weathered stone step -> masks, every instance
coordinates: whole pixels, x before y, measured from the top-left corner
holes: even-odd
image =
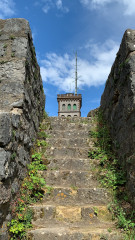
[[[107,230],[107,226],[95,225],[97,226],[86,226],[85,228],[81,227],[75,228],[71,227],[59,226],[55,225],[57,226],[53,226],[52,228],[49,226],[45,228],[36,229],[29,231],[29,236],[30,236],[29,240],[72,240],[122,240],[124,239],[119,232],[117,232],[113,230],[112,231],[111,233],[107,232],[109,231],[109,227]]]
[[[84,158],[88,158],[88,152],[90,148],[88,147],[83,148],[81,147],[51,147],[50,149],[48,148],[46,152],[46,153],[49,157],[62,158],[62,157],[66,158],[70,156],[70,158],[79,158],[83,157]]]
[[[63,159],[59,158],[55,158],[51,160],[47,160],[47,169],[50,170],[68,170],[89,171],[91,170],[93,166],[90,159],[81,159],[75,158],[77,159],[66,158],[68,159],[62,158]]]
[[[45,193],[43,199],[43,204],[44,202],[50,205],[54,203],[56,204],[65,205],[70,205],[72,204],[78,206],[89,204],[97,205],[98,204],[103,205],[108,203],[109,199],[109,195],[105,189],[101,188],[78,188],[74,186],[68,187],[70,188],[58,187],[54,187],[53,185],[53,188],[50,193],[46,188]]]
[[[112,216],[108,210],[106,206],[93,206],[95,207],[88,205],[90,206],[64,206],[58,205],[60,206],[53,205],[42,204],[38,205],[34,205],[30,207],[33,209],[33,225],[36,226],[45,226],[47,221],[51,220],[55,222],[53,223],[58,223],[62,221],[72,223],[76,223],[85,221],[85,223],[91,224],[103,222],[112,222]]]
[[[73,130],[67,131],[69,130],[65,131],[67,130],[62,131],[54,130],[47,130],[46,132],[50,137],[55,138],[53,137],[62,138],[79,138],[77,137],[86,138],[88,135],[89,137],[89,131],[79,130],[81,131],[77,130]]]
[[[80,130],[89,131],[91,127],[91,124],[85,124],[81,123],[83,124],[79,123],[79,124],[74,123],[70,123],[64,122],[66,123],[58,123],[60,124],[56,123],[51,123],[51,128],[59,131],[67,131],[71,130],[69,131],[73,130],[80,131]]]
[[[82,188],[89,187],[87,188],[95,187],[97,186],[97,182],[96,182],[92,173],[88,171],[77,171],[59,170],[55,170],[51,171],[48,171],[40,173],[44,176],[44,177],[47,183],[47,185],[56,186],[71,187],[69,186],[84,187]]]
[[[49,121],[52,123],[57,123],[58,124],[67,122],[65,123],[79,123],[90,124],[88,123],[92,122],[92,120],[89,116],[88,118],[86,117],[79,117],[81,118],[77,117],[78,118],[74,117],[68,118],[54,117],[49,117]]]
[[[69,139],[63,138],[58,138],[54,137],[56,138],[47,138],[46,140],[48,143],[49,144],[55,147],[58,147],[56,146],[60,147],[64,146],[71,147],[69,146],[76,147],[87,147],[93,145],[93,141],[88,137],[88,138],[77,137],[79,138],[67,138]]]

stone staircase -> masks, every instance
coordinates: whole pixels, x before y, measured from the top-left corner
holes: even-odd
[[[115,224],[111,219],[111,215],[108,210],[107,206],[110,200],[109,195],[106,190],[100,187],[96,179],[92,170],[94,161],[88,158],[88,150],[94,147],[92,141],[89,137],[89,132],[93,124],[91,118],[49,118],[51,126],[51,130],[46,130],[49,135],[47,139],[49,146],[46,153],[48,157],[44,159],[48,164],[48,170],[41,173],[44,177],[47,183],[47,185],[52,186],[51,192],[45,192],[42,203],[32,205],[34,211],[33,228],[29,233],[29,239],[36,240],[120,240],[124,239],[119,231],[116,229]]]

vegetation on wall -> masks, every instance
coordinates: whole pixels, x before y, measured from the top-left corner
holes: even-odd
[[[47,169],[46,165],[42,162],[42,157],[46,150],[47,144],[45,140],[46,136],[47,136],[44,129],[46,129],[46,124],[42,124],[40,127],[38,135],[43,137],[42,141],[40,138],[36,141],[31,159],[31,163],[27,165],[27,175],[22,182],[19,193],[18,194],[11,204],[11,210],[12,218],[11,222],[8,223],[8,228],[11,240],[27,239],[27,230],[32,227],[32,223],[33,212],[31,206],[31,204],[42,200],[44,194],[44,190],[47,189],[50,191],[50,187],[46,185],[46,183],[43,177],[42,176],[41,171],[43,171]],[[47,117],[46,115],[45,113],[45,117]]]
[[[135,234],[135,213],[132,208],[129,201],[128,196],[126,189],[126,173],[119,164],[118,160],[112,150],[112,144],[108,126],[107,125],[103,118],[103,114],[100,108],[94,117],[93,116],[93,120],[96,124],[96,128],[90,131],[90,136],[94,139],[95,145],[94,150],[88,152],[90,159],[96,159],[96,165],[93,170],[96,174],[97,178],[102,186],[107,188],[110,193],[111,193],[113,201],[109,204],[108,208],[112,213],[112,218],[116,220],[117,218],[117,226],[122,229],[125,233],[125,240],[134,240]]]

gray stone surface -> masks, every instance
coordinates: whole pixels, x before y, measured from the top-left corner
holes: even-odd
[[[127,180],[128,178],[127,186],[133,202],[134,207],[135,205],[135,161],[130,161],[133,157],[135,153],[135,30],[128,29],[124,34],[120,48],[117,54],[116,59],[112,67],[111,72],[106,83],[105,89],[101,99],[101,107],[103,111],[104,116],[110,127],[114,148],[119,158],[120,164],[124,166],[124,168],[127,172]]]
[[[7,113],[0,113],[0,146],[4,146],[8,144],[11,139],[11,122],[10,115]]]
[[[9,165],[10,161],[11,153],[6,151],[2,148],[0,148],[0,180],[4,178],[4,179],[10,176],[10,173],[13,171],[10,171],[10,167]]]
[[[10,201],[15,197],[20,185],[20,180],[26,175],[26,167],[30,159],[30,150],[33,144],[33,140],[36,136],[37,131],[42,117],[45,105],[45,98],[43,90],[42,81],[40,74],[40,70],[36,58],[35,51],[32,40],[32,36],[28,21],[24,19],[8,19],[6,20],[0,20],[0,93],[0,182],[0,227],[8,214]],[[4,239],[4,234],[2,231],[2,239]]]

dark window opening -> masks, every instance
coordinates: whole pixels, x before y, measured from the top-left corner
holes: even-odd
[[[65,110],[65,104],[62,104],[62,110]]]
[[[77,105],[75,103],[73,106],[73,110],[77,110]]]
[[[68,109],[70,112],[71,108],[71,104],[68,104]]]

